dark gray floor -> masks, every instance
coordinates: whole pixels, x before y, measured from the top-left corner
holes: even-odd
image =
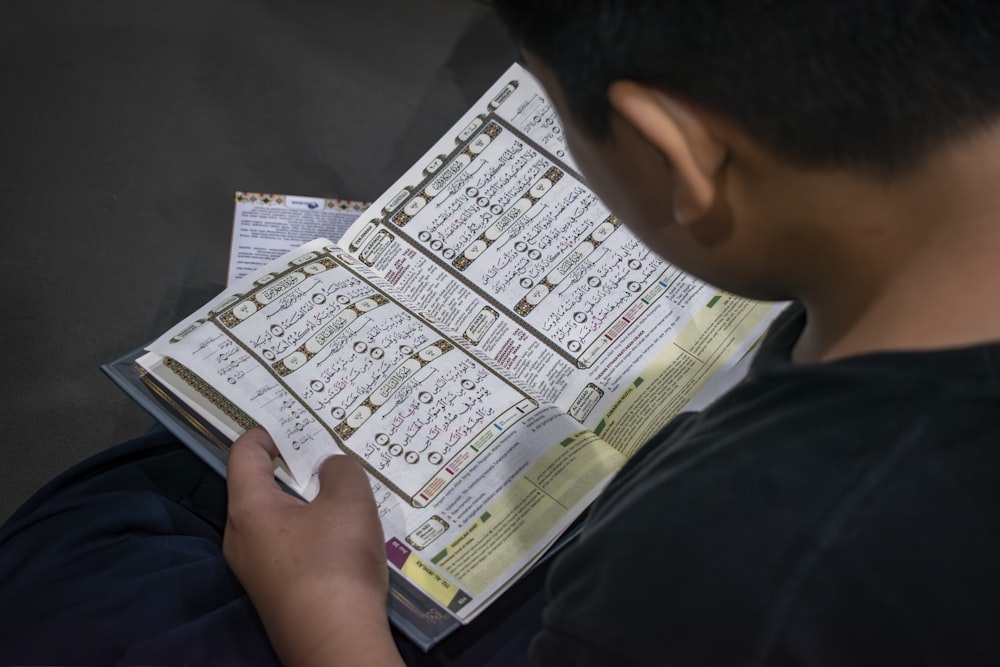
[[[99,365],[145,342],[222,289],[226,271],[234,190],[262,191],[372,199],[382,192],[465,110],[514,58],[514,49],[488,8],[470,0],[388,0],[344,1],[190,0],[127,3],[86,0],[5,2],[0,29],[0,211],[3,228],[0,275],[3,292],[0,432],[3,438],[0,521],[49,478],[92,453],[143,432],[152,422],[99,373]]]

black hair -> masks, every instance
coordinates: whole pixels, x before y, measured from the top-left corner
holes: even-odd
[[[657,87],[730,119],[765,147],[790,160],[806,164],[870,167],[890,174],[906,168],[940,143],[982,129],[1000,113],[1000,3],[995,0],[494,0],[497,9],[521,47],[541,59],[555,73],[574,117],[596,137],[607,137],[610,110],[606,92],[612,80],[627,79]]]

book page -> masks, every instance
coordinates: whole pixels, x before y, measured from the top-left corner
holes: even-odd
[[[318,466],[329,454],[352,455],[369,472],[393,567],[463,621],[471,618],[522,571],[577,517],[626,458],[555,406],[538,400],[504,373],[496,371],[455,335],[414,313],[409,303],[393,295],[385,282],[331,242],[320,238],[245,278],[148,347],[154,354],[139,361],[166,386],[175,386],[165,368],[206,398],[218,394],[270,432],[278,445],[288,474],[281,476],[308,499],[315,496]],[[217,426],[231,420],[222,409],[212,417]],[[200,399],[186,403],[199,412]],[[174,389],[173,394],[183,401],[185,391]]]
[[[235,195],[234,216],[227,285],[231,285],[236,281],[295,248],[315,238],[339,239],[369,204],[364,202],[327,198],[237,191]]]
[[[532,562],[571,523],[639,446],[693,399],[706,401],[705,387],[718,394],[735,381],[749,351],[779,308],[726,294],[677,270],[643,246],[586,186],[569,156],[554,111],[531,76],[515,65],[427,155],[353,224],[337,246],[321,238],[249,275],[152,345],[165,387],[173,380],[209,386],[274,435],[286,469],[279,470],[306,499],[315,496],[317,466],[332,452],[353,456],[368,470],[386,537],[390,565],[462,621],[468,621]]]
[[[530,387],[537,396],[554,403],[628,453],[643,443],[654,423],[661,426],[699,392],[708,379],[732,368],[756,341],[779,308],[726,294],[687,275],[652,253],[616,218],[586,185],[569,155],[557,116],[534,78],[515,64],[427,155],[361,216],[342,239],[342,246],[442,323],[462,333],[465,340]],[[643,428],[621,428],[621,417],[642,408]],[[616,428],[607,427],[612,416],[618,419]]]
[[[445,333],[384,292],[358,262],[326,240],[304,246],[297,257],[278,270],[254,274],[255,281],[233,296],[153,344],[149,348],[212,384],[234,404],[292,447],[285,459],[295,479],[308,480],[321,460],[337,447],[356,456],[376,476],[411,504],[426,504],[502,431],[539,406],[527,393],[496,373]]]

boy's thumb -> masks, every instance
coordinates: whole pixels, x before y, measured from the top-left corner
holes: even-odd
[[[371,503],[374,507],[374,500],[369,479],[361,465],[350,456],[340,454],[330,456],[321,464],[319,472],[319,491],[312,503],[333,503],[339,505],[358,502]]]

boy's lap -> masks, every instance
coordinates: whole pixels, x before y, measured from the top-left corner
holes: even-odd
[[[221,557],[221,529],[225,515],[225,483],[167,435],[155,433],[109,450],[69,470],[34,495],[0,530],[0,606],[8,611],[1,657],[7,661],[105,664],[147,662],[240,662],[252,658],[253,664],[277,663],[252,605]]]
[[[112,448],[64,472],[29,499],[0,530],[0,607],[7,619],[0,629],[0,663],[101,664],[279,664],[249,598],[224,561],[221,545],[226,509],[225,481],[167,433],[156,428],[145,436]],[[463,628],[428,655],[397,633],[397,645],[409,665],[515,665],[525,661],[526,647],[537,626],[541,608],[543,572],[538,571],[470,627]]]

